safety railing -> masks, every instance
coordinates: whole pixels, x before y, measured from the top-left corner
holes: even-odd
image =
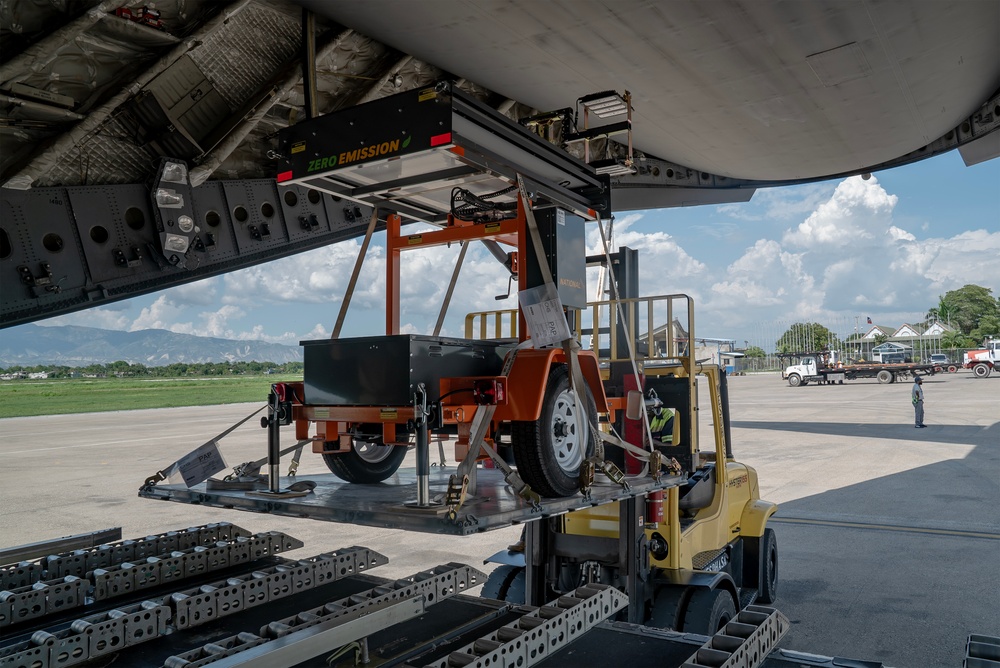
[[[473,312],[466,315],[465,322],[465,339],[491,339],[518,338],[518,309],[506,309],[501,310]]]
[[[694,347],[694,304],[690,297],[682,293],[647,297],[589,302],[587,308],[570,311],[571,329],[577,333],[585,347],[594,351],[602,362],[625,361],[630,359],[628,341],[632,340],[635,357],[639,359],[677,360],[691,355]],[[465,337],[471,339],[518,338],[518,311],[513,309],[469,313],[465,320]]]

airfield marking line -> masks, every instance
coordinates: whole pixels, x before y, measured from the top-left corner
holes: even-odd
[[[942,535],[990,539],[994,540],[1000,540],[1000,534],[995,533],[926,528],[901,525],[873,524],[866,523],[825,520],[818,520],[799,518],[774,516],[770,518],[769,522],[812,525],[845,528],[854,528]]]

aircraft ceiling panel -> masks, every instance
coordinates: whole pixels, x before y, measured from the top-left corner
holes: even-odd
[[[913,3],[906,0],[813,2],[595,0],[591,2],[514,0],[422,0],[419,13],[408,0],[359,3],[353,0],[301,0],[310,9],[445,70],[541,110],[562,108],[591,91],[629,89],[635,98],[635,146],[649,154],[707,172],[737,178],[769,180],[813,178],[854,171],[890,161],[938,139],[975,111],[1000,85],[1000,4],[994,0]]]

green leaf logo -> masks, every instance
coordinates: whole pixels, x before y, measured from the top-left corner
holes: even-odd
[[[412,137],[408,136],[402,143],[402,148],[407,148],[411,141]]]

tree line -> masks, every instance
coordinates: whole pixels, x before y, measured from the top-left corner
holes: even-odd
[[[994,298],[990,288],[970,284],[939,296],[938,304],[928,309],[921,325],[926,328],[937,322],[947,325],[948,329],[941,336],[940,347],[944,349],[962,349],[979,347],[987,337],[1000,337],[1000,297]],[[820,323],[812,322],[799,322],[792,325],[776,342],[776,351],[780,353],[807,349],[816,351],[837,349],[856,342],[862,336],[853,334],[844,339],[838,338],[836,334]],[[755,350],[747,350],[747,357],[764,356],[764,351],[754,346]],[[889,337],[881,333],[873,339],[875,346],[885,342]]]
[[[147,366],[140,363],[130,363],[126,361],[116,361],[108,364],[94,364],[78,367],[59,365],[12,366],[0,369],[3,374],[17,374],[48,373],[48,378],[93,377],[143,377],[166,378],[211,376],[256,375],[278,374],[287,375],[301,375],[303,371],[303,362],[276,363],[251,361],[192,363],[176,363],[164,366]]]

